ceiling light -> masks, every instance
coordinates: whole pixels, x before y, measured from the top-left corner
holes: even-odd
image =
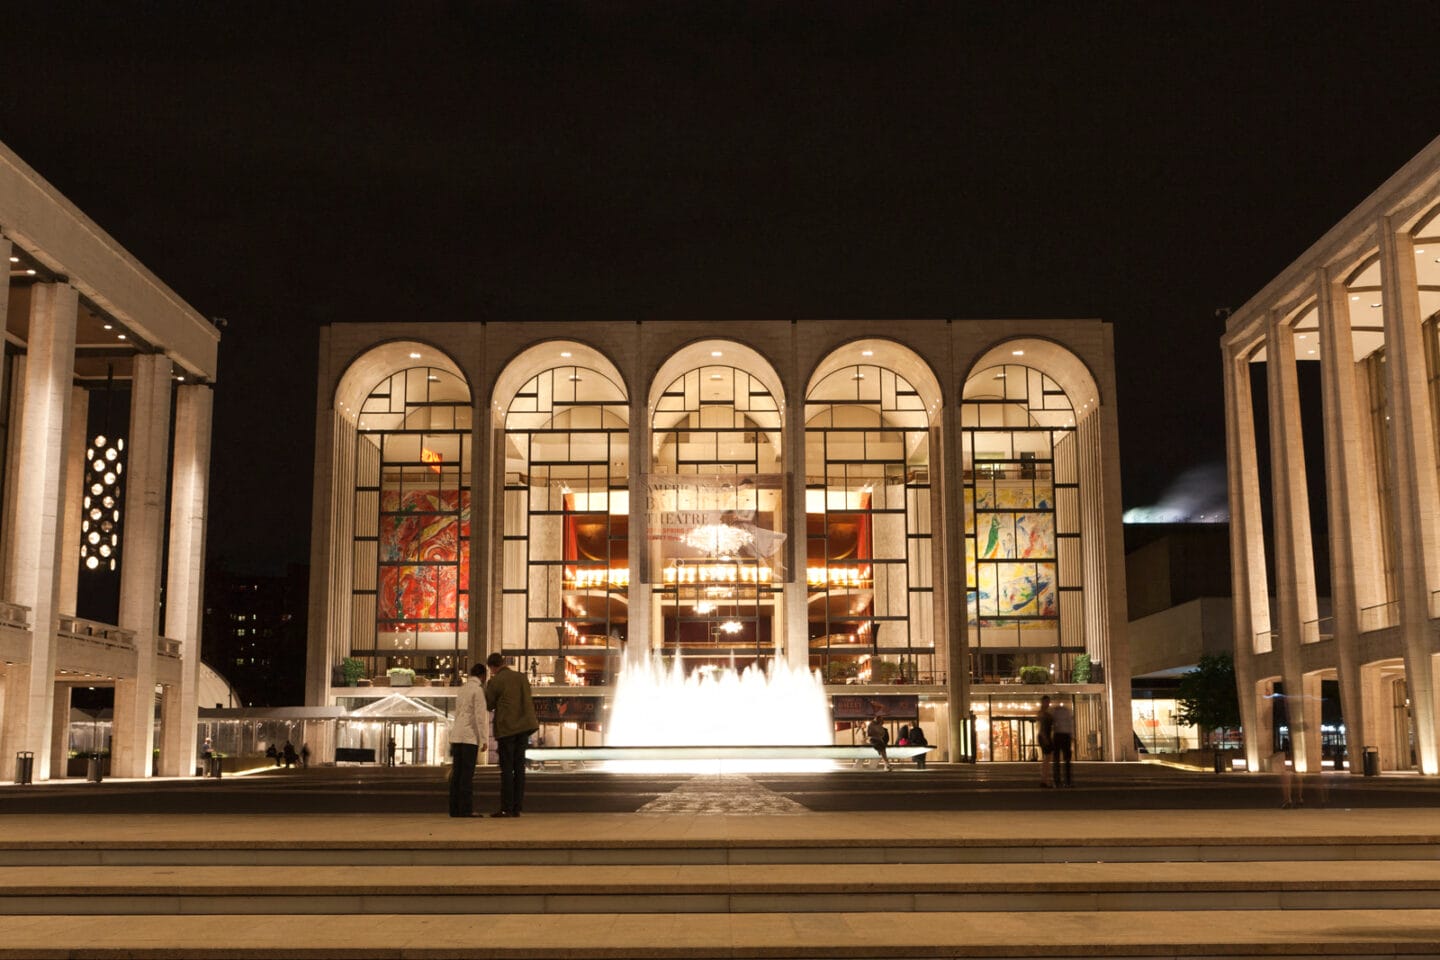
[[[409,359],[421,359],[421,354],[417,352],[409,352]]]
[[[567,359],[572,357],[572,351],[562,351],[560,354],[561,357]]]
[[[714,350],[709,353],[712,358],[718,358],[723,356],[723,352],[718,350]]]
[[[862,373],[858,372],[853,375],[852,379],[859,380],[863,380],[866,376]]]
[[[127,339],[127,335],[123,333],[117,335],[119,340],[123,340]]]
[[[436,382],[440,379],[437,375],[431,374],[427,376],[427,380],[431,382]]]
[[[1379,302],[1371,303],[1371,307],[1377,309],[1381,307],[1383,305]]]
[[[1303,340],[1306,338],[1306,334],[1299,334],[1297,339]]]
[[[1316,351],[1313,349],[1311,349],[1307,351],[1309,355],[1313,355]]]
[[[113,325],[108,323],[107,323],[103,325],[103,329],[108,330],[109,330],[113,329]]]
[[[712,381],[719,381],[723,380],[723,376],[719,373],[715,373],[710,375],[709,379]]]
[[[867,357],[872,357],[874,354],[874,350],[862,350],[862,356]]]
[[[582,381],[582,377],[578,375],[571,375],[568,379],[572,382],[578,382]]]
[[[12,263],[19,263],[20,261],[19,257],[11,255],[8,260]]]
[[[177,380],[180,381],[184,381],[186,377],[182,374],[177,376]]]
[[[1012,350],[1012,356],[1024,356],[1024,350],[1022,349]]]
[[[28,269],[25,271],[26,275],[32,276],[36,275],[36,269]]]
[[[1003,371],[995,375],[994,379],[1001,380],[1006,379],[1006,375]]]
[[[1351,300],[1353,301],[1357,301],[1361,298],[1357,295],[1352,295]]]

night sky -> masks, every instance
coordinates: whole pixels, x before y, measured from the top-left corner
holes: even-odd
[[[308,559],[317,327],[330,321],[985,317],[1103,317],[1116,325],[1125,506],[1153,505],[1178,483],[1197,485],[1223,503],[1223,416],[1216,308],[1239,306],[1440,132],[1434,42],[1440,35],[1440,5],[773,3],[582,4],[47,4],[10,11],[0,72],[0,138],[203,314],[225,318],[215,412],[210,552],[238,571],[267,572]]]

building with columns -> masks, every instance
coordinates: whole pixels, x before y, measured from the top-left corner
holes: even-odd
[[[1440,773],[1440,704],[1435,683],[1440,660],[1440,490],[1437,486],[1437,445],[1440,441],[1440,144],[1437,138],[1231,317],[1222,341],[1225,380],[1237,679],[1251,769],[1288,737],[1298,771],[1318,771],[1321,756],[1320,683],[1337,679],[1352,772],[1360,772],[1362,751],[1374,747],[1381,768]],[[1328,527],[1332,615],[1325,617],[1317,599],[1313,518],[1321,515]],[[1267,438],[1269,490],[1261,490],[1260,438]],[[1320,418],[1312,427],[1307,451],[1306,417]],[[1312,503],[1310,492],[1321,490],[1324,503]],[[1306,473],[1323,465],[1323,481]]]
[[[203,558],[212,396],[219,336],[217,330],[13,153],[0,144],[0,256],[9,266],[9,282],[0,289],[0,314],[6,321],[0,395],[3,418],[3,500],[0,505],[0,779],[13,777],[19,752],[32,754],[35,779],[65,776],[71,691],[78,686],[115,688],[110,773],[117,776],[181,775],[194,773]],[[76,615],[106,591],[119,599],[113,623]],[[114,405],[122,410],[106,425]]]
[[[1133,759],[1112,331],[1103,321],[942,320],[690,322],[479,322],[330,325],[320,336],[306,704],[392,718],[320,749],[369,750],[393,737],[407,756],[442,758],[444,723],[426,723],[423,710],[449,711],[454,680],[473,661],[499,650],[532,677],[547,744],[603,743],[607,705],[623,650],[654,650],[692,670],[782,662],[820,672],[835,709],[837,743],[855,735],[845,717],[874,710],[923,724],[944,757],[1013,760],[1035,757],[1035,711],[1042,692],[1074,703],[1081,758]],[[414,724],[394,721],[395,683],[405,683]]]

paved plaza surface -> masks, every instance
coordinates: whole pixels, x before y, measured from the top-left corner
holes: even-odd
[[[668,775],[549,770],[528,775],[526,813],[630,813],[664,803],[677,812],[833,812],[1019,810],[1255,810],[1279,807],[1279,777],[1267,774],[1195,772],[1153,764],[1077,764],[1071,789],[1041,789],[1038,763],[956,765],[932,763],[923,771],[898,763],[893,771],[844,768],[812,774],[749,774],[741,778],[680,774]],[[71,780],[24,786],[0,785],[0,815],[22,813],[438,813],[446,809],[447,768],[347,766],[269,771],[214,779],[85,782]],[[1329,773],[1304,779],[1304,800],[1309,807],[1370,808],[1440,808],[1440,779],[1401,774],[1368,778]],[[476,777],[477,810],[498,799],[498,772],[483,766]],[[742,797],[726,781],[746,784]],[[685,797],[705,794],[710,806]]]

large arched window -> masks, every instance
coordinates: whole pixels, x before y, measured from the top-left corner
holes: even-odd
[[[510,397],[504,422],[505,450],[502,588],[502,648],[540,684],[593,685],[608,683],[618,665],[618,654],[627,635],[629,570],[628,433],[628,400],[616,374],[595,369],[603,362],[591,357],[581,366],[577,348],[560,352],[577,364],[551,367],[530,378]]]
[[[935,655],[934,568],[929,451],[929,404],[906,378],[873,360],[834,368],[813,384],[806,398],[807,564],[810,663],[830,683],[936,682],[941,679]],[[856,354],[874,358],[875,349],[868,349]]]
[[[686,659],[686,669],[728,664],[732,655],[739,666],[774,655],[778,590],[777,566],[783,553],[783,482],[780,465],[780,413],[776,398],[758,377],[727,363],[722,344],[709,353],[715,362],[691,368],[667,384],[652,405],[654,459],[650,478],[650,540],[660,546],[651,559],[663,651]]]
[[[986,367],[970,377],[965,386],[961,422],[966,564],[972,679],[979,683],[1011,682],[1026,668],[1043,669],[1052,682],[1070,682],[1076,658],[1085,651],[1082,584],[1081,507],[1074,408],[1062,387],[1041,371],[1016,363]]]
[[[385,677],[389,668],[408,668],[423,676],[442,680],[460,670],[467,643],[469,610],[470,456],[471,401],[467,383],[449,369],[420,365],[386,376],[352,409],[341,411],[356,424],[353,524],[352,655],[364,659],[371,676]]]

